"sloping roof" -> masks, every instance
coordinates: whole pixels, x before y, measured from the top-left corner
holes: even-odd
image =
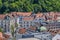
[[[12,15],[17,16],[29,16],[33,13],[31,12],[11,12]]]
[[[34,17],[24,17],[23,20],[26,21],[33,21],[34,19]]]
[[[56,15],[59,16],[60,16],[60,12],[56,12]]]
[[[6,16],[10,16],[8,17],[13,18],[12,14],[0,14],[0,19],[4,19]]]
[[[26,33],[26,29],[24,28],[20,28],[18,33],[22,34]]]
[[[43,13],[38,13],[37,12],[36,17],[42,17],[43,15]]]
[[[0,34],[0,40],[7,40],[7,38],[3,37],[3,35],[1,31]]]
[[[0,14],[0,19],[4,19],[5,15],[4,14]]]
[[[13,17],[14,16],[18,16],[16,15],[23,16],[29,16],[33,13],[31,12],[12,12],[8,14],[0,14],[0,19],[4,19],[6,15],[7,17],[7,15],[10,16],[12,19]]]
[[[17,12],[17,15],[22,16],[29,16],[33,13],[31,12]]]
[[[0,19],[4,19],[5,16],[8,15],[12,18],[14,18],[14,16],[25,16],[23,17],[27,16],[31,16],[32,14],[32,12],[12,12],[8,14],[0,14]],[[46,13],[47,18],[48,17],[51,16],[52,18],[52,20],[57,20],[57,17],[56,16],[60,17],[60,12],[50,12]],[[39,13],[35,14],[37,19],[38,18],[43,17],[45,19],[44,15],[45,16],[43,13],[38,12]],[[33,18],[34,17],[30,17],[28,18],[24,18],[24,20],[32,20]]]
[[[0,33],[0,37],[3,37],[3,35],[1,31]]]

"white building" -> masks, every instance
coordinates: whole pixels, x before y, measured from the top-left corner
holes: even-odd
[[[34,21],[33,23],[34,17],[26,17],[20,16],[17,20],[17,24],[21,27],[22,27],[26,28],[31,26],[34,25]]]
[[[45,17],[43,16],[44,17],[40,17],[43,15],[37,14],[33,14],[33,17],[32,15],[30,16],[19,16],[17,20],[17,25],[18,23],[19,27],[23,27],[28,28],[28,27],[36,25],[40,26],[40,23],[43,24],[41,23],[45,24],[42,22],[45,22]],[[39,24],[37,24],[37,23],[38,23]]]
[[[15,20],[12,16],[6,15],[3,17],[5,18],[1,17],[4,19],[0,19],[0,27],[4,29],[2,30],[5,32],[11,32],[11,25],[15,26]],[[3,15],[2,14],[2,16],[3,16]]]
[[[53,40],[60,40],[60,34],[58,34],[51,39]]]

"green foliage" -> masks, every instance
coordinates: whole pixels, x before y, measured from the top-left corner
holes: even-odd
[[[19,12],[29,12],[34,11],[35,13],[38,12],[45,12],[56,11],[60,12],[60,0],[0,0],[0,13],[1,13],[14,12],[14,11]]]
[[[3,30],[0,26],[0,32],[3,32]]]
[[[13,37],[14,35],[14,27],[15,26],[11,25],[11,31]]]
[[[2,0],[0,0],[0,10],[2,6]]]
[[[15,28],[19,27],[18,26],[17,22],[15,25],[16,27]]]

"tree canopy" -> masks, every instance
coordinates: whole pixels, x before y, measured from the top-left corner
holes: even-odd
[[[0,32],[3,32],[3,30],[0,26]]]
[[[3,13],[16,12],[33,12],[31,11],[38,12],[46,12],[55,11],[60,12],[60,7],[59,9],[60,5],[60,0],[0,0],[0,14]]]

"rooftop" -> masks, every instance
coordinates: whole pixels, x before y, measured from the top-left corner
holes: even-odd
[[[33,20],[35,18],[41,18],[41,17],[45,19],[46,19],[45,16],[47,17],[51,17],[51,19],[48,18],[48,20],[57,20],[57,17],[60,17],[60,12],[49,12],[44,14],[44,13],[37,12],[39,13],[35,14],[34,15],[36,16],[31,16],[32,14],[32,12],[12,12],[8,14],[0,14],[0,19],[4,19],[6,15],[7,17],[7,15],[10,16],[12,18],[16,17],[17,16],[24,16],[24,18],[22,19],[27,20]],[[29,18],[28,19],[28,17],[29,17]],[[34,18],[33,19],[33,17],[34,17]]]
[[[30,21],[34,20],[34,17],[24,17],[23,20],[26,21]]]

